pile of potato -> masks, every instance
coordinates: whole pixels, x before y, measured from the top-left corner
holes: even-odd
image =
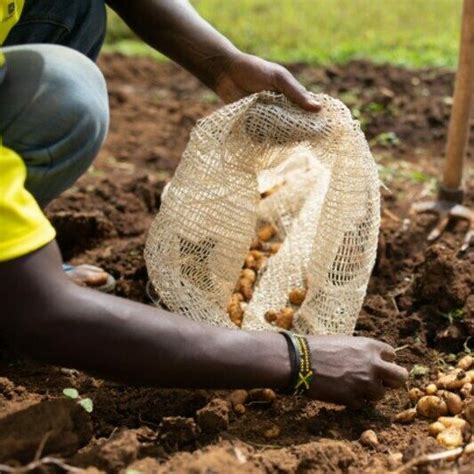
[[[410,400],[415,407],[404,411],[396,415],[394,421],[401,423],[409,423],[417,417],[421,417],[432,420],[428,428],[429,434],[435,437],[439,444],[448,449],[455,448],[466,445],[465,450],[474,452],[474,438],[472,431],[474,424],[474,392],[473,388],[474,380],[474,357],[467,355],[458,360],[457,367],[446,373],[441,373],[436,381],[423,388],[411,388],[408,393]]]
[[[248,254],[245,259],[244,264],[238,281],[230,300],[227,308],[227,312],[231,321],[239,327],[241,327],[246,307],[251,298],[260,273],[265,267],[270,257],[278,252],[282,243],[277,240],[277,232],[274,226],[268,223],[261,223],[258,228],[257,233],[257,237],[253,240]],[[300,306],[304,301],[306,294],[306,289],[302,288],[292,288],[289,293],[287,306],[282,308],[269,310],[265,315],[265,319],[271,324],[286,330],[290,330],[293,326],[294,308]]]

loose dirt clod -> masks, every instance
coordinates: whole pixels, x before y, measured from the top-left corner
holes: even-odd
[[[196,412],[197,422],[200,428],[205,432],[214,433],[227,429],[229,422],[229,407],[226,401],[218,398],[214,398],[207,405]]]
[[[179,445],[188,443],[196,439],[199,435],[201,431],[193,418],[189,418],[177,416],[178,417],[163,417],[163,418],[159,426],[160,439],[166,443],[176,443]]]
[[[377,447],[379,445],[379,441],[376,433],[372,430],[365,430],[361,435],[359,441],[365,446],[373,448]]]

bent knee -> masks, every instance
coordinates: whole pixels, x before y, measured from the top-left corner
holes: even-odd
[[[30,45],[5,48],[9,79],[8,86],[12,95],[17,100],[11,99],[11,108],[18,108],[11,111],[12,119],[10,125],[4,132],[9,141],[15,142],[17,133],[23,146],[37,148],[50,147],[65,140],[71,140],[78,146],[98,149],[104,140],[108,128],[109,118],[108,100],[105,79],[95,63],[82,54],[72,49],[56,45]],[[25,136],[32,143],[25,143]]]
[[[54,102],[60,116],[66,125],[65,129],[68,134],[73,131],[81,147],[92,148],[98,151],[105,138],[109,123],[109,106],[105,79],[96,64],[84,55],[68,48],[61,48],[60,53],[53,59],[48,71],[51,78],[51,89],[55,97]]]

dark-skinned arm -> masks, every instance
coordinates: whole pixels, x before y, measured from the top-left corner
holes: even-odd
[[[255,92],[270,90],[285,94],[292,102],[309,111],[318,111],[320,107],[301,84],[296,80],[288,70],[279,65],[239,51],[231,42],[206,22],[186,0],[108,0],[109,5],[119,14],[135,33],[151,46],[184,67],[220,96],[224,102],[231,102]]]
[[[60,256],[56,243],[52,242],[39,250],[18,259],[0,263],[0,296],[3,308],[0,314],[0,333],[13,345],[33,357],[54,364],[90,371],[106,378],[132,383],[163,387],[204,388],[269,387],[277,389],[287,386],[291,377],[288,348],[284,337],[278,333],[244,331],[213,327],[155,308],[78,286],[70,282],[62,270]],[[386,385],[397,386],[403,383],[406,377],[406,371],[393,363],[395,353],[389,345],[366,338],[335,336],[309,337],[314,369],[316,374],[309,394],[311,397],[354,406],[383,396]]]

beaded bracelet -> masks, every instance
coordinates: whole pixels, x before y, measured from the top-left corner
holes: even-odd
[[[311,356],[307,339],[303,336],[286,331],[281,331],[281,333],[285,338],[288,344],[290,356],[291,372],[292,374],[290,383],[287,389],[282,392],[282,393],[294,395],[303,395],[309,390],[314,374],[314,372],[311,366]]]

